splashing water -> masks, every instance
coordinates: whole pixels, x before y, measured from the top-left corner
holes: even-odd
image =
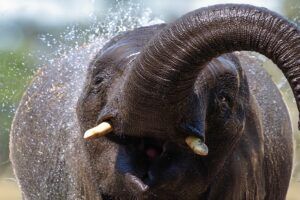
[[[33,73],[46,66],[57,67],[58,71],[63,70],[65,66],[56,61],[63,59],[78,65],[71,70],[76,69],[71,78],[76,79],[83,76],[80,74],[86,70],[87,64],[82,62],[83,56],[78,56],[78,52],[82,51],[82,47],[84,47],[84,54],[89,56],[89,60],[92,60],[96,53],[114,36],[121,32],[131,30],[135,28],[159,23],[163,23],[163,21],[157,18],[153,17],[150,9],[141,8],[139,4],[119,2],[114,8],[110,9],[109,14],[103,19],[99,19],[94,13],[90,13],[89,22],[88,27],[82,28],[82,25],[77,24],[66,27],[66,30],[60,33],[58,38],[49,33],[44,34],[39,36],[40,41],[44,44],[45,48],[50,49],[50,53],[46,54],[40,50],[27,55],[32,59],[37,59],[40,64],[30,68],[26,68],[24,76],[17,84],[21,85],[24,90],[26,84],[21,83],[29,83]],[[17,107],[20,94],[16,95],[16,91],[4,86],[6,85],[0,81],[0,94],[4,90],[9,90],[3,98],[3,100],[0,104],[0,115],[3,113],[9,113],[9,119],[12,119]],[[11,61],[10,71],[16,75],[20,72],[15,61]],[[66,87],[72,88],[74,96],[78,96],[77,93],[81,90],[75,90],[83,85],[78,85],[70,85]],[[278,82],[279,88],[284,88],[288,85],[286,79],[282,79]],[[265,58],[261,56],[257,56],[262,62],[267,62]],[[21,66],[30,66],[32,63],[23,62]],[[62,126],[72,127],[74,125],[70,122]],[[16,98],[13,105],[8,103],[12,98]],[[0,122],[1,132],[2,130],[2,122]],[[3,74],[0,74],[1,81],[2,79]],[[73,99],[73,103],[78,99]],[[5,132],[9,131],[7,127]],[[57,87],[53,84],[53,88]],[[8,124],[10,122],[4,122]]]
[[[57,68],[57,77],[53,77],[49,82],[53,85],[49,90],[42,92],[46,97],[52,93],[60,90],[60,84],[57,80],[63,80],[64,73],[68,71],[72,72],[70,79],[77,80],[81,80],[84,76],[89,61],[91,61],[98,51],[114,36],[121,32],[131,30],[138,27],[162,23],[163,21],[157,18],[152,17],[152,13],[150,9],[141,8],[140,5],[129,2],[120,2],[108,11],[108,15],[101,19],[91,12],[89,16],[88,26],[83,28],[81,24],[76,24],[68,26],[57,37],[50,33],[40,35],[39,39],[42,44],[41,49],[47,49],[50,54],[42,50],[38,50],[22,56],[18,62],[23,63],[14,63],[15,61],[5,62],[9,64],[9,73],[13,73],[12,77],[16,76],[17,83],[8,80],[3,82],[1,76],[0,87],[0,93],[6,92],[0,104],[0,115],[9,115],[6,122],[0,121],[0,136],[6,136],[1,138],[5,141],[7,145],[9,128],[23,91],[32,79],[32,88],[38,88],[39,77],[34,77],[33,74],[39,74],[42,70],[46,75],[50,68]],[[64,104],[74,105],[82,88],[83,82],[76,84],[72,82],[64,87],[72,91],[68,94],[77,98],[72,98],[71,102],[60,102]],[[44,124],[48,124],[47,130],[54,130],[58,127],[68,130],[75,126],[73,121],[65,121],[65,123],[47,122]],[[0,157],[1,168],[7,174],[9,164],[6,151],[1,159]],[[10,184],[6,180],[15,180],[14,178],[8,178],[0,173],[0,185],[5,187]],[[67,151],[72,151],[75,147],[70,144],[66,149],[61,151],[59,155],[59,160],[63,160]],[[73,106],[68,106],[63,114],[68,118],[73,119],[70,113],[75,113]],[[39,156],[46,156],[44,152],[53,152],[53,147],[50,145],[46,151],[38,151]],[[45,119],[52,119],[51,113],[45,113]],[[19,70],[18,66],[26,67],[25,73]],[[42,159],[37,158],[35,162],[39,163],[44,161]],[[22,88],[13,89],[17,84]],[[71,63],[77,66],[69,66],[65,64]],[[58,98],[64,94],[57,92]],[[39,64],[34,64],[33,60],[37,60]],[[0,147],[0,149],[8,149],[8,146],[4,147]],[[26,56],[31,61],[24,61]],[[16,94],[16,91],[22,91],[20,94]],[[31,145],[36,145],[32,139]],[[41,144],[50,141],[40,141]],[[2,126],[7,128],[3,131]],[[14,104],[11,104],[13,98]],[[0,145],[4,143],[1,140]],[[12,175],[7,176],[12,177]]]
[[[113,37],[122,32],[132,30],[138,27],[151,25],[161,23],[163,23],[163,21],[152,16],[151,10],[147,8],[145,9],[141,8],[139,4],[129,2],[125,3],[122,1],[117,3],[115,7],[111,8],[108,12],[109,13],[105,18],[100,20],[94,13],[90,13],[90,25],[86,28],[82,29],[79,25],[68,26],[65,31],[60,34],[58,39],[48,33],[45,35],[41,35],[40,40],[53,51],[48,55],[43,54],[39,56],[39,61],[42,63],[38,70],[46,66],[46,68],[51,68],[55,67],[59,73],[58,75],[51,80],[53,86],[50,91],[44,91],[50,93],[57,88],[57,82],[62,85],[65,84],[68,89],[69,87],[70,94],[73,98],[69,105],[75,105],[82,90],[84,81],[65,83],[59,81],[64,81],[65,71],[69,71],[70,76],[69,79],[78,80],[84,79],[88,64],[107,42]],[[69,127],[74,126],[73,122],[70,122],[65,125]],[[56,124],[53,124],[53,129],[55,129]],[[46,74],[49,70],[45,70]],[[72,111],[68,113],[76,113]],[[71,106],[68,108],[73,109]]]
[[[164,22],[162,20],[152,17],[152,13],[150,9],[141,8],[139,4],[119,2],[116,6],[110,9],[107,16],[100,20],[93,12],[89,17],[89,25],[83,29],[81,24],[76,24],[66,27],[65,31],[61,32],[58,37],[50,33],[43,34],[39,36],[39,40],[43,45],[41,49],[46,49],[51,53],[47,53],[43,50],[38,50],[24,55],[18,60],[13,60],[5,63],[9,69],[10,77],[14,77],[18,82],[3,79],[4,74],[0,74],[0,94],[2,100],[0,104],[0,119],[4,118],[8,121],[0,121],[0,145],[8,143],[8,135],[10,124],[20,100],[22,93],[33,78],[33,74],[39,73],[43,69],[54,67],[58,70],[58,75],[51,80],[53,84],[51,90],[44,93],[50,93],[59,87],[55,82],[62,76],[64,70],[68,70],[73,71],[71,78],[76,80],[83,77],[81,73],[85,73],[89,61],[91,61],[98,51],[114,36],[121,32],[131,30],[138,27],[160,23]],[[0,169],[6,169],[2,172],[6,174],[9,164],[7,159],[8,146],[0,147],[0,149],[7,149],[0,157]],[[70,95],[77,96],[83,83],[75,85],[73,84],[65,86],[73,91]],[[49,123],[49,129],[55,129],[55,126],[66,126],[66,128],[74,126],[73,122],[68,122],[65,124],[59,124]],[[62,63],[73,63],[77,67],[68,67]],[[7,182],[8,178],[1,178],[2,174],[0,173],[1,184]],[[38,87],[35,84],[38,78],[34,78],[32,88]],[[25,68],[25,72],[20,70],[19,66]],[[34,64],[33,60],[37,60],[39,64]],[[26,56],[31,61],[24,61]],[[62,152],[60,159],[63,159],[64,152]],[[81,60],[88,58],[87,62]],[[16,91],[22,91],[18,95]],[[13,90],[17,85],[19,88]],[[73,103],[77,101],[74,97]],[[1,94],[6,94],[2,97]],[[41,155],[44,153],[41,150]],[[9,55],[12,56],[14,52]],[[67,148],[73,148],[72,146]]]
[[[54,58],[60,57],[62,56],[67,57],[72,51],[77,50],[83,46],[86,46],[89,54],[93,57],[109,39],[121,32],[132,30],[137,27],[153,25],[154,24],[163,23],[163,21],[159,19],[152,16],[152,11],[148,8],[141,8],[139,4],[128,2],[126,3],[122,2],[118,2],[115,7],[111,8],[108,12],[109,14],[102,19],[99,19],[93,12],[89,16],[89,27],[82,29],[81,25],[76,25],[68,26],[65,31],[60,34],[58,39],[54,37],[50,34],[41,35],[40,40],[48,47],[53,51],[50,57],[41,55],[40,60],[45,64],[52,64]]]
[[[121,32],[131,30],[138,27],[150,25],[164,22],[156,18],[152,17],[152,13],[150,9],[141,8],[139,4],[128,2],[118,2],[115,6],[108,11],[108,15],[101,19],[95,15],[95,13],[90,13],[88,21],[89,26],[82,28],[82,24],[76,24],[68,26],[57,37],[50,33],[43,34],[38,37],[42,45],[41,49],[46,49],[49,53],[45,53],[45,50],[38,50],[21,56],[21,58],[7,61],[1,60],[3,63],[2,67],[8,67],[8,75],[1,73],[0,76],[0,96],[1,100],[0,107],[0,117],[8,120],[0,122],[1,131],[0,136],[3,136],[3,140],[8,141],[8,135],[10,124],[22,95],[20,91],[24,91],[26,87],[29,83],[36,71],[45,66],[63,67],[56,63],[60,59],[69,59],[73,57],[71,56],[84,47],[85,53],[89,55],[90,61],[106,42],[111,38]],[[12,77],[19,82],[14,82],[4,78],[7,77]],[[0,162],[7,159],[7,155],[2,158],[0,154]],[[10,53],[8,58],[13,57],[15,53]],[[33,60],[37,60],[39,64],[34,64]],[[79,64],[78,68],[87,66],[85,66]],[[77,63],[82,63],[79,59]],[[4,149],[8,149],[7,145]]]

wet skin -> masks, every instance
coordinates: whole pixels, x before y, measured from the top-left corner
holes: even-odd
[[[22,99],[12,126],[10,149],[12,162],[25,199],[206,199],[285,199],[292,168],[292,132],[288,112],[277,88],[256,59],[245,53],[231,53],[237,50],[246,50],[257,51],[271,58],[284,73],[290,84],[299,107],[300,88],[299,83],[300,30],[296,26],[271,11],[246,5],[233,5],[229,4],[200,9],[190,13],[172,23],[143,27],[123,33],[111,39],[92,60],[85,46],[78,50],[67,58],[63,58],[52,66],[47,66],[40,71]],[[105,136],[87,140],[83,139],[84,132],[104,121],[110,122],[114,130]],[[184,141],[190,136],[202,138],[210,151],[207,156],[198,156]]]

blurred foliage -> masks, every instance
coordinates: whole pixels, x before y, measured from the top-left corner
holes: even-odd
[[[288,18],[293,20],[299,24],[300,16],[300,0],[284,0],[283,7],[283,11]]]
[[[23,47],[13,52],[8,52],[0,51],[0,103],[0,153],[0,163],[8,160],[8,150],[9,132],[12,119],[15,111],[25,89],[31,78],[33,71],[34,62],[32,58],[28,53],[29,51],[27,47]]]

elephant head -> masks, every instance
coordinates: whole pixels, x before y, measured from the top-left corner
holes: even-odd
[[[266,9],[247,5],[227,4],[198,9],[185,15],[173,23],[136,30],[134,45],[128,46],[132,38],[126,33],[114,39],[100,52],[91,65],[84,93],[80,101],[78,113],[84,131],[96,125],[101,124],[85,134],[87,135],[97,133],[107,136],[86,141],[92,160],[106,152],[114,152],[114,154],[105,154],[115,156],[111,170],[115,178],[110,177],[114,186],[107,186],[103,183],[99,183],[100,191],[106,194],[127,192],[135,194],[156,195],[170,197],[174,195],[192,199],[204,192],[212,179],[223,166],[227,156],[232,151],[247,127],[251,126],[252,107],[247,79],[236,57],[227,53],[244,50],[258,52],[270,58],[283,72],[291,86],[299,109],[300,109],[300,31],[297,26],[273,12]],[[94,167],[94,172],[102,171],[105,159],[92,162],[99,167]],[[126,190],[115,189],[125,185]],[[114,67],[104,67],[113,63]],[[148,35],[143,37],[139,34]]]

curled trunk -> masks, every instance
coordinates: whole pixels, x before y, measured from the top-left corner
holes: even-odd
[[[275,13],[264,8],[260,8],[248,5],[241,5],[229,4],[227,5],[218,5],[200,9],[189,13],[165,28],[151,40],[134,62],[130,74],[127,78],[124,87],[124,101],[122,111],[127,114],[122,116],[125,123],[132,124],[133,121],[137,128],[130,128],[134,131],[139,131],[139,127],[147,127],[146,123],[157,129],[163,129],[165,122],[173,119],[168,113],[170,109],[177,108],[182,109],[188,100],[193,94],[194,83],[199,73],[206,63],[215,57],[228,52],[245,50],[258,52],[270,58],[283,72],[290,84],[294,94],[297,104],[299,110],[300,108],[300,31],[297,26]]]

